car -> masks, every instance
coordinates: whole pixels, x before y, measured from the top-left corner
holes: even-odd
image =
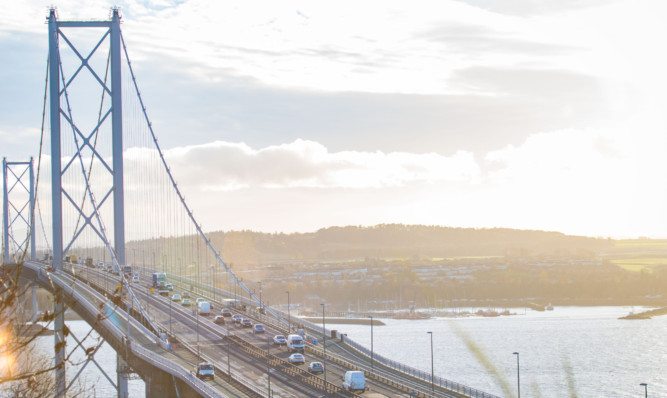
[[[255,324],[253,327],[253,333],[257,334],[264,333],[265,331],[264,325],[260,324]]]
[[[185,298],[186,299],[182,299],[181,304],[182,306],[186,306],[188,307],[192,305],[192,303],[189,299]]]
[[[303,354],[298,353],[294,353],[289,356],[288,361],[293,364],[304,364],[305,362],[305,358]]]
[[[132,282],[135,283],[139,283],[139,277],[140,276],[136,275],[134,277],[133,275]]]
[[[209,378],[213,380],[215,376],[214,377],[215,372],[213,364],[209,363],[199,363],[195,368],[196,375],[198,378],[203,380]]]
[[[185,298],[191,298],[190,294],[188,293],[190,292],[184,291],[182,293],[182,297]]]
[[[221,315],[225,317],[231,317],[232,315],[232,311],[226,308],[225,308],[221,310]]]
[[[235,323],[240,323],[243,318],[242,316],[238,314],[234,314],[232,317],[232,319],[234,322]]]
[[[249,328],[252,327],[252,323],[250,319],[245,318],[240,322],[241,326],[245,328]]]
[[[225,324],[225,317],[221,315],[217,315],[219,316],[215,316],[214,321],[215,324]]]
[[[173,285],[171,283],[167,283],[169,284],[166,284],[166,288],[170,291],[173,291]]]
[[[199,297],[195,300],[197,305],[198,304],[201,302],[207,301],[203,298]]]
[[[284,335],[276,335],[273,337],[273,341],[275,345],[286,345],[286,339]]]
[[[324,368],[322,363],[320,362],[310,362],[308,366],[308,369],[310,373],[316,374],[320,374],[324,372]]]
[[[171,300],[175,302],[180,302],[181,300],[181,295],[177,294],[173,294],[175,295],[172,295]]]

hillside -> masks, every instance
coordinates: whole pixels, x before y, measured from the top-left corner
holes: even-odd
[[[605,250],[613,248],[613,240],[566,235],[556,232],[552,232],[498,228],[488,229],[457,228],[433,226],[391,224],[384,224],[370,227],[349,226],[324,228],[312,233],[274,234],[246,231],[214,232],[209,235],[213,241],[223,242],[222,251],[224,260],[238,264],[247,264],[286,260],[376,258],[440,258],[474,256],[504,256],[509,257],[524,256],[567,256],[588,257]]]

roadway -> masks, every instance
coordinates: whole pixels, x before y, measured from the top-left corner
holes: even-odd
[[[152,282],[147,275],[142,275],[133,290],[152,319],[168,332],[173,345],[171,352],[167,355],[187,368],[192,368],[201,360],[213,363],[218,371],[216,379],[208,382],[226,395],[236,397],[265,395],[270,384],[271,393],[281,397],[349,396],[354,395],[341,390],[343,374],[349,370],[370,369],[370,361],[366,357],[355,352],[337,339],[327,339],[327,351],[326,356],[320,347],[308,346],[305,353],[306,364],[297,366],[286,362],[290,354],[286,348],[272,345],[272,337],[276,334],[287,334],[287,327],[268,315],[235,311],[252,320],[252,324],[261,323],[267,328],[265,334],[253,334],[251,328],[243,328],[227,318],[224,326],[212,323],[213,316],[207,317],[196,315],[195,306],[185,307],[169,298],[148,291]],[[364,393],[363,397],[406,397],[413,391],[419,392],[418,396],[461,397],[436,386],[435,394],[431,394],[431,385],[422,380],[387,369],[376,362],[373,373],[366,378],[368,391]],[[97,269],[81,266],[77,268],[79,277],[89,279],[108,291],[112,291],[117,283],[118,277]],[[326,372],[320,375],[312,375],[306,369],[311,360],[325,363]],[[220,377],[220,373],[227,374],[228,368],[238,382],[230,384],[227,377]],[[186,288],[174,282],[174,293],[182,293]],[[214,301],[212,314],[218,314],[222,304]],[[238,381],[246,385],[251,391],[243,390]],[[191,294],[193,303],[196,296]]]

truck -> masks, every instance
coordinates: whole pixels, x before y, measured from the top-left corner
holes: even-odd
[[[347,371],[344,375],[342,385],[343,389],[351,392],[358,391],[365,391],[365,374],[361,371]]]
[[[287,338],[286,345],[289,351],[292,352],[298,352],[303,353],[304,351],[304,342],[303,337],[297,334],[291,334],[287,336]]]
[[[235,299],[224,299],[223,302],[223,307],[234,308],[240,308],[240,301]]]
[[[209,302],[205,301],[199,301],[198,304],[198,311],[199,315],[206,316],[210,315],[211,311],[211,305]]]
[[[125,275],[126,276],[131,276],[132,274],[132,266],[130,265],[124,265],[123,267],[122,265],[123,272]]]
[[[151,286],[154,288],[158,288],[158,289],[166,286],[166,273],[153,273],[152,276],[153,285]]]

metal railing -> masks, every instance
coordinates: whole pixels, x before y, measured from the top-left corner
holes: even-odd
[[[196,392],[205,397],[225,397],[225,396],[195,377],[184,367],[153,352],[137,344],[131,344],[127,345],[124,332],[108,318],[103,317],[98,319],[99,324],[103,327],[106,332],[104,337],[108,342],[111,337],[115,346],[124,346],[129,348],[130,352],[151,365],[179,378],[186,383]],[[73,299],[77,306],[83,307],[84,310],[95,317],[99,314],[99,309],[78,292],[66,281],[56,273],[45,272],[44,268],[27,263],[23,264],[37,272],[39,281],[43,284],[48,285],[55,283],[62,289],[65,294]],[[150,331],[138,322],[133,322],[134,326],[139,328],[143,335],[153,335]]]

